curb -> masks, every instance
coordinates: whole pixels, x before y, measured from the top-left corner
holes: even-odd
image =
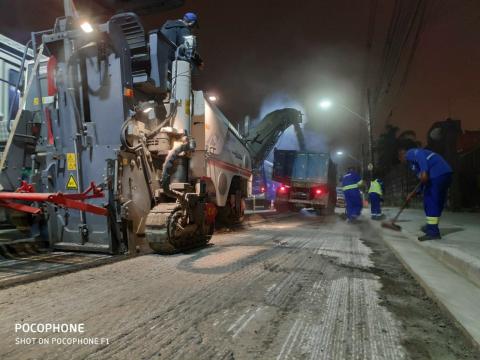
[[[428,296],[432,299],[466,337],[473,346],[480,350],[480,338],[476,338],[465,326],[464,324],[440,298],[435,289],[431,286],[428,283],[404,258],[401,254],[390,241],[384,238],[385,234],[380,224],[376,224],[369,220],[369,222],[373,228],[379,231],[384,242],[406,269],[415,279],[425,291]],[[400,234],[415,247],[437,262],[448,270],[453,272],[459,276],[463,276],[452,269],[443,262],[439,260],[434,256],[432,256],[425,246],[420,245],[414,237],[408,232],[401,231]],[[465,279],[474,288],[478,287],[468,279]]]
[[[412,239],[427,252],[433,257],[447,266],[470,281],[476,286],[480,288],[480,260],[465,253],[461,252],[456,249],[451,247],[447,250],[442,247],[436,246],[427,242],[423,243],[417,243],[416,235],[408,230],[404,230],[404,233]]]

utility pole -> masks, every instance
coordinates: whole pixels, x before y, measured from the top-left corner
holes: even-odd
[[[368,169],[370,174],[370,178],[373,178],[374,157],[373,146],[373,137],[372,126],[371,111],[370,90],[371,89],[367,88],[367,110],[366,119],[368,131],[368,144],[369,160]]]

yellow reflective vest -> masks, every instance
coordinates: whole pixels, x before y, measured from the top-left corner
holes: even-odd
[[[381,185],[376,179],[371,181],[369,191],[367,192],[372,193],[376,193],[380,195],[381,197],[383,194]]]

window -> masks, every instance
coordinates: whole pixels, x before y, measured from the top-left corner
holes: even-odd
[[[11,110],[10,117],[13,121],[18,110],[19,105],[20,91],[15,89],[15,85],[8,85],[9,89],[8,96],[8,107],[7,112]],[[8,80],[10,84],[15,84],[18,82],[19,76],[20,75],[19,71],[12,69],[10,69],[8,73]],[[12,109],[12,105],[13,103],[13,107]]]

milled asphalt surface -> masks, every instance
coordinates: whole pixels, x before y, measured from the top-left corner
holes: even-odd
[[[146,255],[107,265],[0,290],[0,358],[9,359],[312,359],[479,359],[480,355],[428,297],[385,245],[378,232],[368,222],[358,225],[345,224],[336,217],[318,217],[305,211],[294,216],[217,233],[208,248],[172,256]],[[85,334],[55,334],[15,333],[14,325],[21,323],[85,323]],[[109,345],[16,345],[20,338],[43,338],[61,337],[74,338],[97,337],[108,339]]]

